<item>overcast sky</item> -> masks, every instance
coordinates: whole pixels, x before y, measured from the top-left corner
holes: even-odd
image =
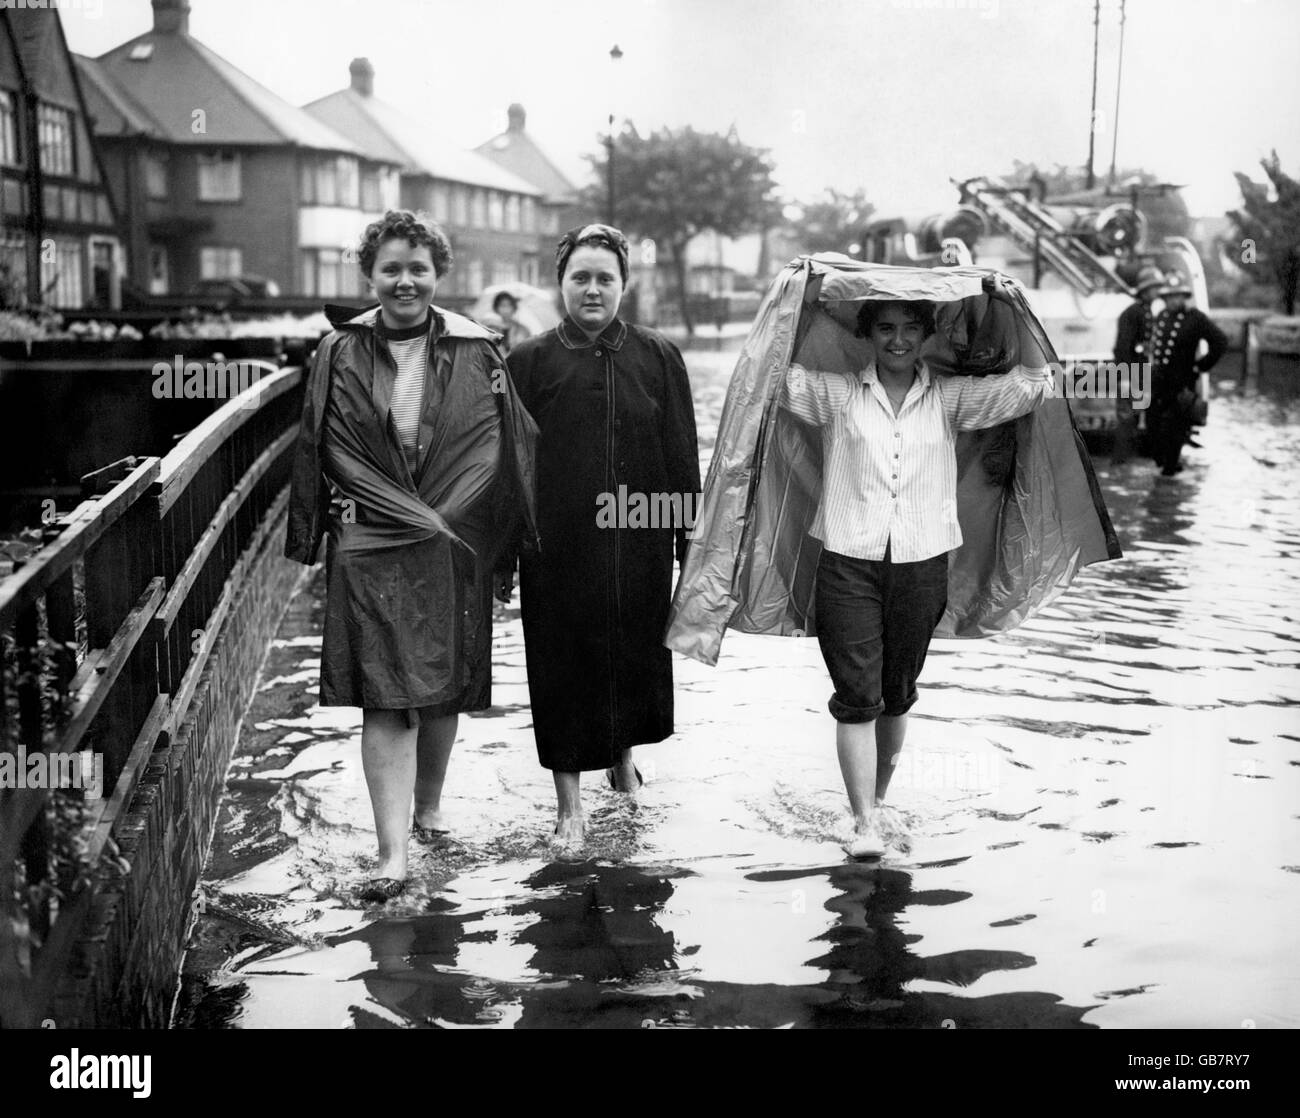
[[[1013,160],[1081,165],[1086,161],[1092,58],[1093,0],[605,0],[191,0],[191,34],[289,101],[299,105],[347,85],[349,60],[363,54],[376,65],[375,95],[428,117],[433,130],[472,147],[504,127],[506,105],[523,102],[531,131],[572,175],[580,178],[611,110],[645,131],[665,125],[724,131],[734,123],[742,140],[771,149],[785,195],[806,198],[825,187],[864,188],[881,213],[943,210],[956,199],[947,179],[1006,171]],[[1232,170],[1263,178],[1257,160],[1275,147],[1291,174],[1300,174],[1300,4],[1293,0],[1128,0],[1117,160],[1183,184],[1193,214],[1216,215],[1239,203]],[[71,49],[94,56],[151,27],[150,0],[101,0],[76,0],[61,12]],[[1103,0],[1096,169],[1104,175],[1110,164],[1120,0]],[[617,42],[625,55],[615,67],[607,52]]]

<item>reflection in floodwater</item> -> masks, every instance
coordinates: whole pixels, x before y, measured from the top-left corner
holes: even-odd
[[[358,752],[359,712],[317,707],[321,575],[302,588],[285,617],[240,737],[187,960],[176,1021],[180,1027],[1063,1027],[1295,1027],[1300,1021],[1293,929],[1300,912],[1300,726],[1295,712],[1300,658],[1300,429],[1296,414],[1256,398],[1216,398],[1211,421],[1183,476],[1156,482],[1150,464],[1103,465],[1098,471],[1126,556],[1084,571],[1069,590],[1018,631],[989,641],[935,643],[892,794],[912,822],[912,849],[875,866],[846,863],[836,843],[849,827],[816,642],[729,635],[717,669],[677,661],[677,736],[637,752],[648,781],[638,807],[587,777],[590,845],[579,861],[556,860],[548,846],[554,791],[533,750],[517,603],[497,615],[493,710],[463,720],[448,782],[451,838],[416,853],[410,893],[384,907],[360,908],[349,890],[374,862],[373,833]],[[689,354],[706,459],[729,369],[728,355]]]

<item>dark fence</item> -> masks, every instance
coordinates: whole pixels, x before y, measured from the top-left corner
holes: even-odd
[[[302,404],[303,370],[267,368],[270,374],[213,413],[162,458],[128,459],[84,478],[85,501],[46,529],[46,544],[0,584],[0,696],[5,714],[0,799],[0,1026],[166,1025],[195,886],[211,836],[215,808],[239,722],[266,644],[300,570],[277,554],[288,493],[290,453]]]

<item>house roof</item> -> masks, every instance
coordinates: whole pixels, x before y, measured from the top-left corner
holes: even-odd
[[[93,119],[95,132],[99,135],[127,135],[134,134],[161,135],[162,130],[158,123],[104,72],[98,60],[86,56],[73,54],[73,58],[79,73],[88,111]]]
[[[100,89],[109,84],[118,96],[99,98],[112,108],[111,116],[153,126],[146,130],[176,144],[291,145],[362,155],[355,145],[304,110],[290,104],[186,33],[151,30],[122,44],[93,61],[94,67],[83,67]],[[203,109],[204,131],[194,132],[197,109]]]
[[[543,194],[546,202],[554,204],[569,204],[578,201],[578,190],[540,146],[525,130],[525,118],[522,106],[512,105],[509,112],[510,128],[478,146],[475,151],[516,175],[535,185]]]
[[[408,115],[404,110],[348,87],[305,105],[305,111],[347,137],[371,158],[399,162],[406,173],[427,175],[444,180],[534,196],[543,194],[537,186],[478,154],[461,148],[431,132],[424,120]]]

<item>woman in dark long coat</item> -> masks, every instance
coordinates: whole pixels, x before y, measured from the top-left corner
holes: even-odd
[[[366,229],[360,248],[360,265],[379,300],[379,308],[347,316],[319,346],[308,382],[294,466],[285,555],[310,564],[327,536],[327,596],[321,664],[321,704],[362,707],[361,756],[380,848],[376,875],[361,890],[362,899],[383,900],[403,891],[409,831],[424,842],[445,831],[439,800],[460,713],[490,706],[492,566],[521,519],[531,522],[533,426],[516,399],[492,334],[467,319],[431,306],[435,286],[451,264],[451,247],[442,232],[405,211],[392,211]]]
[[[672,656],[663,645],[675,556],[682,557],[700,484],[693,404],[683,359],[674,345],[653,331],[629,325],[616,317],[628,276],[627,240],[610,226],[591,225],[564,235],[557,253],[557,270],[567,315],[554,330],[522,342],[509,354],[509,368],[523,403],[539,426],[537,481],[539,550],[524,553],[521,569],[522,609],[534,730],[541,765],[554,771],[558,802],[557,840],[580,843],[583,824],[578,774],[606,768],[616,789],[632,793],[641,780],[631,760],[631,746],[661,741],[673,732]]]

